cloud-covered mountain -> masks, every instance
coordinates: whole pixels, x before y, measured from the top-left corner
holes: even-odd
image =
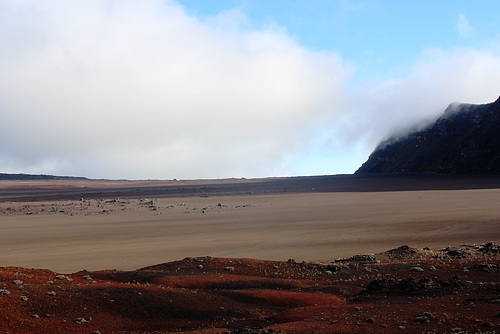
[[[426,128],[412,131],[403,136],[394,136],[380,143],[363,165],[355,173],[420,173],[424,172],[454,174],[467,174],[500,173],[500,98],[493,103],[478,105],[471,104],[453,103],[446,108],[444,114]]]

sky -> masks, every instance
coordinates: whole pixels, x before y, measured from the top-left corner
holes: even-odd
[[[356,171],[382,139],[436,119],[451,102],[490,103],[500,96],[500,2],[495,0],[462,1],[326,0],[85,0],[0,0],[0,172],[65,175],[115,179],[183,179],[348,174]]]

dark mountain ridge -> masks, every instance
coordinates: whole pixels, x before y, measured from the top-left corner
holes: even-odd
[[[17,173],[19,174],[0,173],[0,180],[23,180],[27,181],[46,180],[84,180],[88,179],[84,177],[64,176],[59,176],[40,174],[39,175],[31,174]]]
[[[399,138],[394,136],[380,143],[367,160],[355,173],[428,173],[451,174],[500,174],[500,98],[494,102],[480,105],[457,103],[450,104],[441,116],[432,124],[421,130],[412,131],[405,136]]]

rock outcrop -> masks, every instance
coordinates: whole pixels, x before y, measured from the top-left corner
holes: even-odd
[[[453,103],[449,105],[442,116],[437,119],[434,123],[422,130],[414,131],[400,138],[392,137],[380,143],[364,164],[360,167],[356,173],[431,173],[454,174],[500,174],[500,98],[492,103],[480,105]]]

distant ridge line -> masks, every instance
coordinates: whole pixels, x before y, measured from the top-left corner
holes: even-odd
[[[30,181],[39,180],[43,181],[44,180],[87,180],[89,179],[85,177],[65,176],[60,176],[41,174],[29,174],[19,173],[15,174],[5,173],[0,173],[0,180],[25,180]]]

